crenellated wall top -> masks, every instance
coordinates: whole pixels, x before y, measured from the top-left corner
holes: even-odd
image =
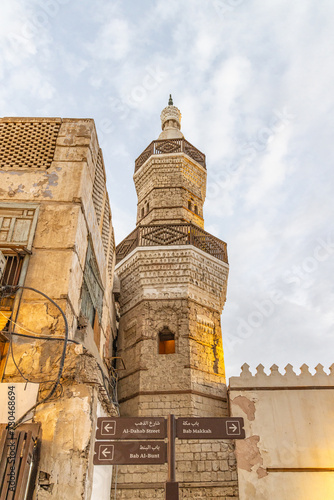
[[[291,364],[286,365],[284,375],[279,371],[279,367],[275,364],[271,366],[269,375],[265,373],[263,364],[258,365],[254,376],[251,372],[249,366],[246,362],[241,368],[241,374],[237,377],[230,377],[229,384],[231,390],[243,389],[254,390],[258,389],[280,387],[284,388],[303,387],[334,387],[334,362],[329,368],[330,373],[328,375],[324,370],[323,365],[319,364],[315,367],[315,375],[310,372],[308,365],[304,364],[300,367],[300,375],[295,372]]]

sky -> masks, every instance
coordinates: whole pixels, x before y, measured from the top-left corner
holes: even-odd
[[[238,375],[244,362],[249,363],[252,372],[260,362],[269,374],[271,364],[277,364],[282,374],[287,363],[293,364],[296,373],[305,362],[313,372],[320,362],[327,372],[334,361],[334,242],[333,157],[334,3],[330,0],[204,0],[0,0],[0,116],[43,116],[94,119],[104,157],[116,239],[118,243],[135,228],[137,200],[133,182],[134,161],[152,140],[157,139],[160,132],[160,112],[167,104],[170,92],[182,115],[182,130],[186,139],[206,154],[208,182],[204,214],[206,231],[227,242],[230,268],[227,300],[222,316],[223,339],[227,377]]]

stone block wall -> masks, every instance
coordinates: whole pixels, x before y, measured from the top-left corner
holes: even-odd
[[[192,246],[184,247],[166,247],[138,248],[117,265],[116,272],[120,282],[120,308],[121,316],[119,328],[118,354],[124,361],[126,369],[120,371],[119,396],[121,416],[177,416],[220,417],[228,415],[227,400],[220,320],[220,313],[225,300],[228,265]],[[176,480],[180,482],[180,498],[195,499],[205,498],[238,499],[234,442],[219,440],[177,440],[176,455]],[[167,478],[167,465],[149,466],[119,466],[117,476],[117,499],[151,498],[164,499],[164,484]],[[159,333],[166,326],[175,336],[175,354],[159,354]]]
[[[180,395],[186,391],[205,400],[201,412],[210,415],[212,402],[215,413],[226,408],[225,376],[219,312],[225,298],[227,274],[227,265],[193,247],[186,248],[166,247],[162,249],[138,248],[116,267],[121,286],[121,318],[119,328],[118,354],[124,361],[126,368],[120,373],[119,390],[119,400],[128,413],[134,406],[128,400],[139,397],[138,405],[142,404],[141,398],[155,392],[156,400],[163,394],[172,393]],[[159,333],[166,326],[175,336],[175,354],[159,354]],[[188,407],[187,411],[193,412],[192,407]],[[191,397],[188,403],[193,404]]]
[[[238,500],[238,488],[234,442],[225,440],[180,440],[176,439],[176,480],[179,484],[180,499],[205,499]],[[152,498],[159,500],[164,500],[165,496],[164,489],[168,474],[167,465],[137,466],[124,466],[118,466],[117,477],[117,500],[123,499]]]
[[[151,156],[139,170],[135,173],[134,178],[138,198],[137,215],[137,223],[144,224],[155,224],[185,222],[192,222],[200,227],[204,228],[203,211],[203,206],[205,198],[206,180],[206,170],[200,165],[182,153],[171,155],[159,155]]]

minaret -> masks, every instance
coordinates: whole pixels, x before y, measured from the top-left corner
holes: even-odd
[[[228,271],[226,244],[204,231],[203,208],[206,189],[206,172],[205,155],[185,140],[181,130],[181,114],[170,97],[168,105],[161,113],[162,131],[158,140],[153,141],[136,160],[134,179],[138,198],[137,225],[135,230],[118,245],[116,272],[120,282],[120,315],[118,353],[127,368],[119,372],[119,401],[121,416],[166,416],[170,413],[181,416],[227,416],[226,390],[220,318],[225,300]]]
[[[160,113],[162,131],[157,141],[153,141],[144,151],[136,161],[134,180],[138,197],[137,224],[192,222],[203,229],[204,224],[203,217],[203,207],[206,191],[206,179],[205,156],[185,140],[181,130],[181,112],[174,104],[170,95],[168,106]]]
[[[138,197],[137,225],[133,232],[119,244],[116,250],[116,273],[119,285],[120,318],[118,339],[119,373],[118,392],[121,416],[160,416],[207,417],[228,416],[220,317],[225,302],[228,271],[226,244],[204,230],[203,209],[206,186],[206,169],[205,156],[185,139],[180,129],[181,113],[170,98],[168,105],[161,113],[162,131],[158,140],[154,140],[136,160],[134,179]],[[205,440],[194,441],[176,440],[176,480],[179,484],[181,498],[225,498],[238,499],[238,492],[233,442]],[[150,466],[119,466],[116,486],[118,499],[152,498],[159,500],[165,499],[164,484],[167,478],[167,464]]]

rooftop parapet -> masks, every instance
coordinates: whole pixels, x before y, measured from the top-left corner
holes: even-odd
[[[135,172],[153,155],[169,154],[180,153],[184,153],[201,165],[202,167],[206,169],[206,165],[205,154],[200,151],[196,148],[189,142],[183,138],[178,139],[172,139],[158,140],[152,141],[149,145],[141,154],[135,161]]]
[[[192,245],[198,248],[224,262],[228,264],[226,243],[208,233],[202,229],[190,223],[183,224],[149,225],[139,226],[122,241],[116,248],[116,264],[122,260],[133,250],[138,247],[181,245]]]
[[[239,377],[231,377],[229,381],[230,389],[236,390],[240,389],[247,390],[260,390],[266,388],[275,388],[280,387],[284,388],[299,387],[306,387],[311,386],[319,388],[324,387],[334,387],[334,363],[329,368],[330,372],[328,375],[324,370],[323,365],[319,364],[315,367],[316,372],[313,376],[310,372],[308,365],[304,364],[300,367],[301,372],[298,376],[294,370],[291,364],[286,365],[284,374],[280,373],[277,365],[271,365],[270,372],[268,376],[264,371],[264,366],[261,364],[257,366],[255,375],[251,373],[249,365],[246,362],[241,368],[241,373]]]

